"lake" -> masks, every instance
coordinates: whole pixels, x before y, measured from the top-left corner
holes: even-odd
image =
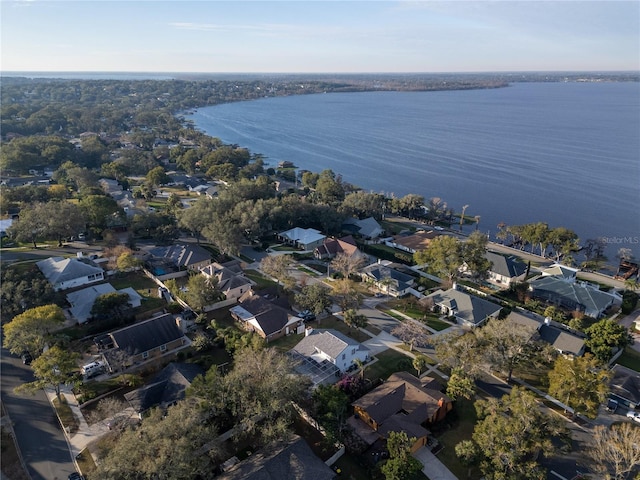
[[[515,224],[544,221],[552,227],[565,226],[576,231],[582,240],[601,237],[609,244],[607,254],[612,261],[619,247],[630,248],[640,256],[640,83],[602,82],[598,83],[516,83],[506,88],[468,91],[336,93],[270,98],[201,108],[186,116],[201,130],[228,143],[238,144],[263,155],[272,167],[282,160],[293,161],[298,168],[316,171],[331,169],[346,180],[367,190],[400,196],[410,193],[442,198],[458,213],[468,204],[466,215],[480,215],[479,229],[494,236],[498,223]]]

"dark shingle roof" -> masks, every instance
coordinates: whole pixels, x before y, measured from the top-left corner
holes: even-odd
[[[630,401],[636,405],[640,404],[640,373],[620,365],[615,365],[612,370],[613,372],[613,377],[610,382],[610,390],[613,394]]]
[[[486,252],[485,257],[488,260],[492,263],[491,271],[504,277],[509,278],[513,278],[518,277],[526,272],[527,265],[522,262],[518,261],[513,257],[508,257],[492,252]]]
[[[162,316],[155,318],[121,329],[110,334],[118,348],[124,351],[131,356],[143,353],[178,339],[184,336],[182,330],[178,327],[172,314],[167,314]]]
[[[197,376],[205,373],[204,369],[197,364],[179,363],[171,363],[152,379],[147,385],[125,394],[125,399],[139,412],[143,412],[155,406],[162,405],[170,405],[184,398],[186,390]]]
[[[335,478],[335,473],[319,458],[313,452],[304,439],[296,435],[290,442],[278,442],[267,447],[241,462],[228,472],[218,477],[222,480],[329,480]]]

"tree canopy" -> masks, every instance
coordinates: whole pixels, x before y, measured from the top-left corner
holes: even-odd
[[[4,338],[4,345],[14,354],[18,355],[26,350],[35,357],[41,353],[52,335],[53,331],[64,323],[65,317],[62,309],[56,305],[45,305],[32,308],[16,316],[8,323],[3,326]]]

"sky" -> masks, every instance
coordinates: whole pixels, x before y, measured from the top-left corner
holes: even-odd
[[[442,1],[349,1],[327,0],[252,1],[180,0],[156,1],[66,0],[0,0],[0,70],[6,72],[192,72],[215,73],[399,73],[532,71],[640,71],[640,1],[543,0],[539,1],[508,0]]]

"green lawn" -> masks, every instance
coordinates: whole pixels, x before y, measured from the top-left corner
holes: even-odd
[[[279,351],[284,353],[290,350],[299,342],[304,338],[304,334],[290,334],[268,343],[268,346],[276,348]]]
[[[319,276],[317,272],[315,271],[313,271],[305,267],[300,266],[296,269],[307,274],[313,277],[317,277]]]
[[[66,397],[62,396],[58,398],[54,398],[53,403],[54,407],[63,426],[65,428],[71,433],[75,433],[78,429],[78,421],[72,411],[67,402]]]
[[[621,365],[636,371],[640,373],[640,352],[636,351],[630,347],[626,347],[622,355],[618,358],[617,363]]]
[[[370,336],[360,331],[359,329],[351,328],[335,316],[332,315],[310,324],[315,328],[326,329],[334,329],[339,331],[345,335],[359,342],[363,342],[370,339]]]
[[[244,271],[245,276],[246,276],[257,284],[256,289],[258,290],[271,287],[276,285],[275,281],[270,280],[265,277],[259,272],[255,270],[248,269]]]
[[[288,245],[277,245],[270,248],[275,251],[287,251],[294,252],[298,250],[293,246],[289,245]]]
[[[415,375],[417,374],[416,370],[412,367],[412,359],[409,357],[395,350],[389,349],[376,355],[378,361],[367,366],[365,370],[365,377],[373,381],[380,379],[386,380],[391,374],[400,371],[405,371]]]
[[[471,477],[468,477],[468,468],[462,465],[455,453],[455,446],[463,440],[470,440],[477,420],[476,412],[472,401],[462,399],[457,401],[454,408],[454,411],[450,412],[445,420],[447,424],[443,433],[435,435],[444,448],[436,455],[440,461],[455,475],[460,479],[465,479],[470,478],[475,480],[481,478],[481,474],[477,469],[473,469],[471,473]]]

